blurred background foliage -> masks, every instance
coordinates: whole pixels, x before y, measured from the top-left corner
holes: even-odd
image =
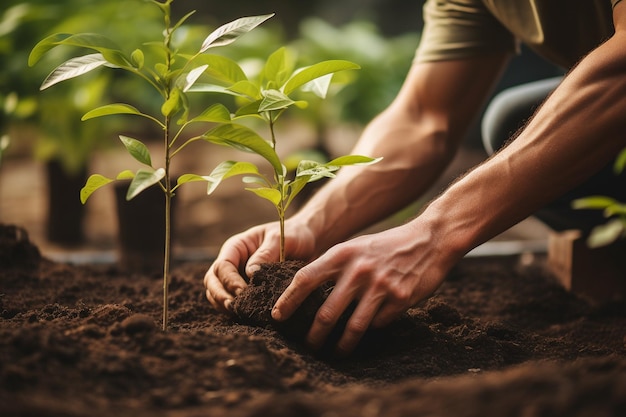
[[[161,12],[146,0],[59,0],[52,3],[48,0],[3,0],[0,18],[0,137],[9,132],[12,139],[7,154],[28,152],[44,160],[59,159],[67,171],[77,171],[86,165],[92,152],[113,143],[110,137],[123,126],[144,139],[156,134],[127,118],[107,118],[80,122],[80,116],[90,109],[101,104],[132,99],[143,109],[154,107],[156,93],[139,80],[120,71],[100,70],[88,75],[92,82],[66,82],[40,93],[39,86],[48,73],[67,58],[64,54],[76,52],[59,47],[33,68],[26,67],[28,54],[37,41],[54,32],[97,32],[108,36],[130,51],[150,40],[161,39]],[[282,0],[237,0],[229,2],[205,2],[189,0],[176,0],[173,5],[174,14],[178,19],[191,10],[197,11],[178,33],[177,43],[195,50],[214,28],[239,17],[274,12],[276,16],[232,45],[215,51],[252,66],[282,46],[291,47],[302,65],[327,59],[348,59],[360,65],[362,70],[340,74],[336,89],[342,90],[331,99],[312,103],[316,108],[300,112],[322,137],[328,126],[339,123],[365,124],[391,101],[401,86],[418,44],[422,25],[421,2],[408,2],[401,0],[313,0],[305,2],[290,2]],[[525,49],[496,89],[562,73],[559,69],[548,65]],[[468,143],[480,144],[479,132],[475,128]],[[210,100],[215,98],[203,96],[194,99]]]
[[[51,33],[97,32],[108,36],[130,52],[148,41],[161,39],[162,17],[158,8],[144,0],[60,0],[52,3],[48,0],[4,0],[0,15],[0,103],[2,110],[0,122],[0,136],[9,132],[12,144],[7,153],[28,153],[43,160],[58,160],[69,173],[84,169],[93,150],[101,149],[111,143],[110,137],[121,128],[136,130],[138,136],[150,136],[155,132],[143,131],[143,126],[130,125],[127,118],[105,118],[81,122],[80,118],[87,110],[102,104],[131,99],[136,100],[133,104],[145,109],[156,103],[153,91],[134,77],[129,77],[121,71],[99,70],[87,75],[88,80],[65,82],[39,93],[39,86],[48,73],[75,52],[65,48],[56,48],[32,69],[26,65],[31,48],[40,40]],[[365,123],[388,104],[400,87],[417,45],[421,28],[421,2],[383,1],[368,0],[336,2],[324,0],[301,2],[290,2],[275,0],[238,0],[234,2],[203,2],[187,0],[176,0],[172,6],[177,19],[193,9],[197,11],[179,32],[176,42],[196,50],[210,31],[227,22],[243,16],[275,12],[275,17],[228,48],[216,51],[252,65],[255,59],[264,59],[281,46],[292,47],[297,54],[301,65],[327,59],[348,59],[362,66],[361,72],[343,75],[350,84],[332,100],[321,102],[315,111],[302,112],[320,133],[330,123],[348,122]]]

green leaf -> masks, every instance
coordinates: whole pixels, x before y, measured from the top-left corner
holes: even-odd
[[[591,196],[586,198],[577,199],[572,202],[572,207],[575,209],[604,209],[619,202],[614,199],[609,197],[601,196]]]
[[[270,55],[267,60],[263,70],[263,77],[270,85],[274,85],[269,88],[279,88],[287,81],[292,74],[293,70],[293,59],[289,56],[287,48],[282,47]]]
[[[224,87],[213,84],[201,83],[196,83],[187,91],[195,93],[217,93],[233,95],[233,96],[237,95],[228,90]]]
[[[235,148],[243,151],[255,153],[268,161],[276,172],[282,172],[282,166],[279,158],[273,147],[253,130],[244,126],[235,124],[229,124],[216,127],[203,135],[203,138],[211,142]]]
[[[49,74],[41,85],[40,90],[43,90],[51,86],[63,81],[80,76],[104,65],[108,64],[108,62],[101,54],[97,53],[98,54],[91,54],[71,59],[65,62],[56,68]]]
[[[202,53],[206,52],[210,48],[230,44],[259,25],[273,16],[275,14],[271,14],[241,18],[221,26],[211,33],[204,41],[199,52]]]
[[[103,176],[99,174],[92,174],[88,179],[84,187],[80,191],[80,199],[83,205],[87,200],[95,191],[103,186],[108,184],[114,180]]]
[[[265,188],[246,188],[246,190],[250,191],[260,197],[270,201],[275,207],[279,206],[282,198],[281,193],[277,190],[273,188],[269,188],[263,187]]]
[[[261,100],[256,101],[252,102],[243,106],[238,109],[235,114],[235,118],[238,118],[250,116],[255,116],[260,118],[265,121],[259,113],[259,108]]]
[[[376,163],[383,158],[373,158],[365,156],[355,155],[348,155],[339,157],[329,162],[323,164],[316,161],[305,160],[300,163],[297,168],[296,177],[307,176],[311,176],[310,182],[318,180],[324,177],[332,178],[336,175],[334,173],[344,166],[357,165],[367,165]]]
[[[145,116],[139,110],[132,106],[126,104],[120,103],[110,104],[99,107],[88,112],[82,116],[81,120],[85,121],[90,119],[99,117],[104,116],[120,114],[131,114]]]
[[[340,71],[359,69],[360,67],[356,64],[349,61],[339,60],[330,60],[321,62],[305,68],[298,72],[293,77],[292,76],[282,89],[285,94],[289,94],[298,88],[320,77]]]
[[[67,34],[55,34],[48,37],[39,42],[33,49],[29,57],[29,65],[33,65],[47,52],[57,46],[62,45],[91,49],[101,53],[107,61],[117,66],[126,67],[130,65],[128,61],[117,44],[108,38],[100,34],[94,33],[80,33],[71,35]]]
[[[383,158],[374,158],[366,156],[356,155],[349,155],[345,156],[342,156],[332,160],[324,165],[331,166],[336,166],[359,165],[368,165],[373,164],[379,162]]]
[[[618,155],[614,164],[614,173],[617,175],[623,172],[626,166],[626,149],[623,149]]]
[[[304,177],[308,177],[308,182],[316,181],[322,178],[334,178],[335,176],[334,172],[338,171],[341,168],[337,166],[328,166],[324,164],[320,164],[314,161],[303,161],[298,167],[296,174],[296,179]]]
[[[614,219],[603,225],[598,226],[593,229],[587,240],[588,246],[595,248],[609,245],[624,235],[625,231],[624,223],[618,219]]]
[[[140,49],[135,49],[131,55],[131,61],[134,66],[138,69],[142,69],[144,65],[145,61],[144,52]]]
[[[72,36],[72,34],[58,33],[49,36],[43,39],[36,44],[31,51],[29,55],[28,61],[28,65],[32,67],[40,60],[42,56],[52,49],[59,45],[60,42]]]
[[[226,123],[231,123],[231,116],[230,112],[223,104],[217,103],[204,110],[204,112],[192,119],[190,122],[203,122]]]
[[[311,182],[312,177],[308,176],[302,176],[297,178],[289,184],[288,198],[284,208],[287,209],[295,197],[303,190],[307,183]]]
[[[207,194],[212,194],[220,183],[224,180],[237,175],[245,175],[254,174],[259,175],[259,171],[255,164],[248,162],[224,161],[215,168],[208,177],[204,177],[209,183],[207,190]]]
[[[626,204],[616,202],[616,203],[606,208],[603,213],[606,218],[618,215],[621,216],[626,216]]]
[[[116,180],[131,180],[135,177],[135,173],[129,170],[124,170],[117,175]]]
[[[183,92],[187,92],[195,83],[208,67],[209,66],[205,64],[205,65],[200,66],[192,70],[186,75],[185,80],[184,87],[182,88]]]
[[[119,137],[122,142],[126,148],[130,155],[138,161],[146,165],[151,167],[152,165],[150,153],[148,149],[145,144],[140,141],[136,139],[121,135]]]
[[[129,186],[126,197],[127,202],[128,201],[135,197],[143,191],[153,185],[157,183],[165,177],[165,170],[162,168],[155,170],[143,170],[141,169],[137,171]]]
[[[208,65],[206,72],[206,74],[224,85],[231,85],[241,81],[247,80],[247,77],[237,62],[229,58],[223,56],[211,54],[205,54],[198,57],[194,62]]]
[[[310,92],[323,99],[326,98],[332,79],[333,74],[330,74],[317,78],[303,85],[300,90]]]
[[[179,176],[177,180],[177,187],[186,183],[192,182],[203,181],[211,181],[209,176],[202,176],[195,174],[184,174],[180,176]]]
[[[183,106],[181,102],[181,91],[179,88],[175,88],[170,92],[170,96],[167,99],[163,104],[161,108],[161,112],[163,116],[170,117],[182,109]]]
[[[285,109],[296,103],[292,100],[286,95],[277,90],[267,90],[262,93],[264,97],[259,106],[258,110],[259,112],[276,110]]]
[[[237,94],[237,95],[246,97],[252,100],[257,100],[261,98],[261,92],[259,87],[254,83],[247,80],[243,80],[236,83],[228,88],[227,90]]]

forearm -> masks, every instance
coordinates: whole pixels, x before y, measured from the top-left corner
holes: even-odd
[[[540,109],[528,125],[510,145],[494,157],[459,180],[430,205],[421,221],[434,220],[445,215],[446,222],[436,224],[442,236],[448,236],[444,244],[453,247],[457,257],[501,232],[589,177],[612,160],[618,151],[626,145],[626,58],[624,37],[618,34],[587,57],[567,77]]]
[[[426,123],[423,117],[413,117],[401,109],[389,109],[369,124],[352,153],[384,158],[379,163],[368,166],[344,167],[338,176],[320,189],[301,211],[292,219],[313,229],[318,237],[318,248],[320,253],[333,244],[348,238],[360,230],[392,214],[413,201],[425,192],[446,166],[456,151],[446,140],[445,133],[433,128],[433,124]]]
[[[469,126],[488,94],[508,58],[505,53],[465,60],[418,64],[413,66],[400,92],[392,104],[368,126],[353,152],[374,157],[384,157],[380,163],[365,167],[348,167],[343,169],[338,176],[321,189],[307,205],[293,219],[309,227],[317,237],[317,247],[320,252],[334,244],[344,240],[368,226],[387,217],[422,195],[434,182],[452,159]]]

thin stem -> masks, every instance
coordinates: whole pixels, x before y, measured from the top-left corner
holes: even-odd
[[[285,261],[285,217],[281,206],[281,210],[279,210],[280,235],[280,251],[279,260],[281,263]],[[281,204],[282,206],[282,201]]]
[[[165,116],[164,131],[165,170],[164,186],[165,190],[165,230],[163,274],[163,307],[162,330],[166,332],[168,325],[168,299],[169,279],[171,240],[171,204],[172,194],[170,174],[170,163],[171,159],[169,142],[170,140],[170,127],[171,121],[169,116]],[[166,31],[165,44],[167,52],[166,55],[166,63],[168,72],[170,71],[172,62],[170,48],[170,39],[169,16],[166,15]],[[167,85],[166,92],[166,101],[169,97],[171,88]]]
[[[202,139],[202,136],[197,136],[189,139],[176,149],[173,151],[171,153],[170,157],[174,157],[174,156],[188,145],[193,142],[197,140]]]
[[[277,208],[279,218],[280,232],[279,260],[281,263],[285,261],[285,185],[284,183],[285,177],[284,173],[275,172],[278,188],[281,194],[281,198]],[[269,126],[273,148],[276,149],[276,140],[274,128],[274,112],[270,111],[268,115]]]
[[[166,332],[168,324],[168,300],[169,278],[171,243],[171,206],[172,194],[170,174],[170,162],[171,158],[169,154],[169,147],[167,146],[169,137],[169,126],[170,122],[169,117],[166,117],[166,127],[164,136],[165,150],[165,175],[164,179],[165,195],[165,237],[164,242],[165,246],[164,251],[163,278],[163,309],[162,330]]]
[[[276,150],[276,141],[274,127],[275,117],[274,119],[274,114],[272,111],[268,112],[268,118],[270,131],[272,143],[273,148]]]

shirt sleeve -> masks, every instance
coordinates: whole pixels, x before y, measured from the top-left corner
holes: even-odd
[[[499,23],[497,19],[488,11],[480,0],[427,0],[424,6],[424,27],[415,60],[419,62],[439,61],[468,58],[498,52],[508,52],[515,53],[518,49],[515,37]]]

